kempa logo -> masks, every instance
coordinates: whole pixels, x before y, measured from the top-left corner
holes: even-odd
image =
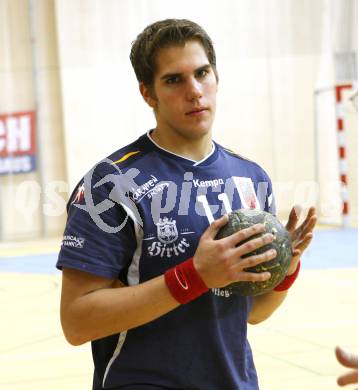
[[[194,187],[216,187],[220,185],[224,185],[225,184],[223,179],[221,178],[217,178],[212,180],[201,181],[198,179],[193,179],[192,181],[194,185]]]
[[[170,258],[173,256],[177,256],[185,253],[190,246],[190,244],[185,237],[181,238],[179,242],[175,242],[179,239],[179,234],[178,230],[176,226],[176,221],[166,218],[161,219],[156,223],[157,229],[157,237],[159,241],[154,241],[148,248],[148,252],[151,257],[157,256]],[[182,235],[195,233],[186,231],[181,233]],[[149,240],[154,239],[154,237],[144,239]]]
[[[84,247],[85,239],[70,235],[66,235],[63,237],[62,244],[64,246],[79,248],[83,248]]]

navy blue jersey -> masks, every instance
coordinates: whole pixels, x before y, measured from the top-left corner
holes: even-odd
[[[195,162],[162,149],[151,140],[148,133],[128,146],[119,150],[96,165],[77,186],[68,204],[68,218],[57,266],[76,269],[111,279],[118,279],[127,285],[134,285],[161,275],[168,269],[193,256],[201,235],[213,220],[233,210],[241,208],[260,208],[274,213],[271,182],[266,172],[255,163],[239,156],[213,142],[212,151],[203,161]],[[95,368],[93,389],[148,389],[165,388],[172,389],[229,390],[233,389],[250,390],[258,389],[258,383],[250,346],[247,340],[247,321],[253,298],[233,295],[226,288],[217,288],[153,321],[142,326],[92,342],[92,349]]]

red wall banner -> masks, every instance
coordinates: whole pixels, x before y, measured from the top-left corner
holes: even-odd
[[[6,114],[0,114],[0,175],[33,172],[36,168],[36,115],[34,111],[24,112]]]

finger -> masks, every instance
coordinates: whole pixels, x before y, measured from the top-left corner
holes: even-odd
[[[312,207],[312,206],[308,209],[307,214],[305,218],[305,221],[307,221],[312,217],[316,215],[316,211],[315,207]]]
[[[312,216],[307,222],[304,226],[302,231],[302,235],[306,235],[308,233],[312,232],[316,224],[317,220],[317,216]]]
[[[290,212],[288,221],[286,225],[286,229],[290,232],[294,230],[296,226],[301,214],[302,208],[300,205],[295,205],[291,210]]]
[[[309,246],[304,244],[308,241],[310,242],[311,241],[313,237],[313,232],[309,233],[305,236],[298,239],[293,243],[293,250],[297,249],[301,249],[304,245],[306,247]]]
[[[242,244],[237,247],[237,256],[239,257],[249,253],[270,243],[274,240],[274,236],[270,233],[266,233],[257,238],[252,239]]]
[[[261,254],[249,256],[249,257],[236,261],[232,267],[233,270],[238,271],[238,269],[243,270],[253,267],[264,262],[266,262],[273,259],[277,256],[277,254],[276,250],[272,249],[271,249]]]
[[[294,245],[295,246],[296,246],[298,241],[299,243],[306,235],[311,233],[313,230],[315,226],[317,221],[317,217],[315,216],[308,221],[303,223],[296,229],[292,232],[291,233],[291,238]]]
[[[338,346],[337,346],[335,350],[335,353],[338,361],[344,366],[350,368],[358,368],[358,355],[353,354],[349,352]]]
[[[248,228],[243,229],[238,231],[231,235],[225,238],[224,239],[230,248],[231,247],[236,247],[237,245],[255,235],[263,233],[265,230],[265,226],[262,224],[255,224]]]
[[[301,254],[303,253],[310,244],[313,238],[313,234],[312,233],[308,233],[304,238],[295,245],[294,250],[299,250]]]
[[[237,275],[233,277],[233,282],[237,281],[256,282],[263,282],[268,280],[271,276],[270,272],[265,272],[257,273],[242,271],[235,274]]]
[[[228,223],[229,218],[227,214],[224,215],[218,219],[213,221],[205,231],[202,235],[203,238],[210,238],[214,239],[220,229]]]
[[[311,218],[312,217],[317,214],[316,212],[316,208],[312,206],[311,206],[308,211],[307,215],[307,219]]]
[[[337,378],[337,384],[340,386],[344,386],[350,384],[354,384],[358,383],[358,370],[353,370]]]
[[[307,216],[304,221],[296,230],[295,234],[296,236],[300,235],[304,235],[309,232],[312,231],[316,224],[317,220],[317,215],[313,214],[314,215],[307,215]]]

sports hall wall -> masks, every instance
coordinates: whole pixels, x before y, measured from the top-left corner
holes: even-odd
[[[66,183],[67,179],[62,103],[55,14],[53,1],[0,0],[0,118],[4,119],[0,123],[0,168],[0,241],[59,235],[62,230],[65,216],[63,210],[64,200],[67,195]],[[26,129],[19,126],[10,136],[10,129],[4,115],[20,114],[29,112],[36,113],[35,131],[37,140],[31,142],[31,148],[36,160],[30,170],[24,166],[25,173],[6,173],[6,165],[13,150],[16,158],[25,156],[17,156],[20,147],[16,147],[4,156],[11,139],[19,146],[26,138]]]
[[[337,76],[336,54],[358,52],[358,15],[358,0],[232,0],[197,2],[186,0],[180,2],[158,0],[0,0],[0,115],[25,112],[36,112],[36,166],[31,172],[0,175],[0,241],[61,235],[65,219],[65,202],[78,180],[97,161],[154,126],[154,116],[142,100],[128,57],[131,43],[144,27],[155,20],[171,17],[192,19],[202,25],[212,37],[217,51],[217,64],[220,77],[217,114],[213,137],[220,143],[261,164],[273,179],[280,218],[285,219],[293,203],[318,204],[321,219],[339,224],[341,216],[340,188],[338,182],[337,133],[334,115],[333,86],[344,81]],[[358,146],[358,115],[349,99],[354,91],[347,91],[343,97],[346,112],[345,129],[347,143],[349,202],[352,224],[358,224],[358,156],[355,152]]]

